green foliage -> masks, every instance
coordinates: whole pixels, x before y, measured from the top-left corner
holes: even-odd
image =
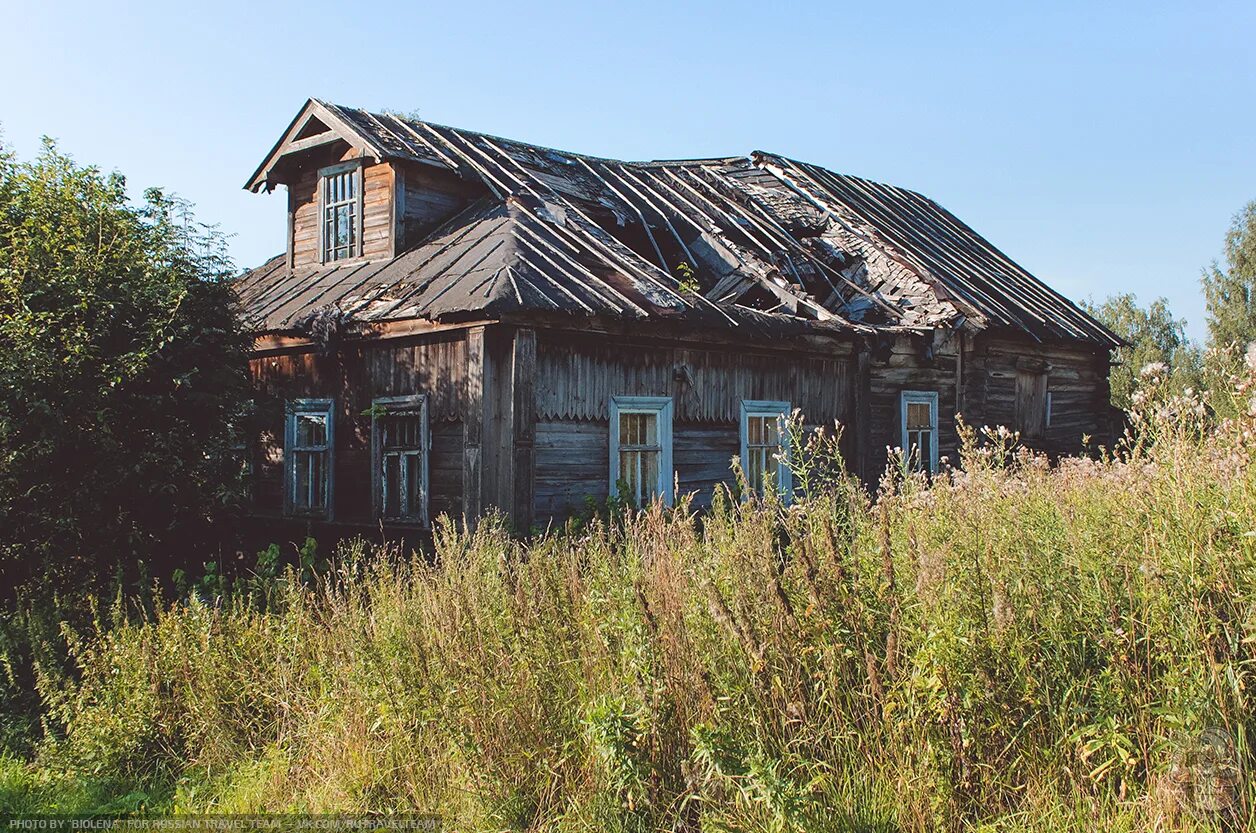
[[[169,805],[169,794],[151,794],[118,780],[85,776],[58,777],[0,752],[0,816],[25,816],[43,814],[59,814],[107,819],[115,819],[163,812]]]
[[[1206,300],[1209,348],[1223,348],[1233,344],[1243,346],[1256,339],[1256,200],[1245,206],[1234,218],[1225,238],[1225,266],[1215,262],[1204,271],[1201,281]]]
[[[1204,381],[1209,390],[1220,392],[1210,404],[1222,417],[1232,417],[1243,414],[1248,410],[1249,402],[1246,396],[1236,398],[1228,395],[1243,372],[1243,363],[1248,349],[1256,340],[1256,200],[1236,215],[1226,235],[1225,242],[1224,266],[1215,262],[1203,272],[1201,282],[1205,295],[1208,330],[1208,349],[1203,362]]]
[[[298,549],[299,564],[301,581],[308,585],[312,584],[321,576],[327,572],[329,564],[327,559],[319,556],[317,546],[317,542],[313,537],[308,537]],[[266,561],[270,561],[270,553],[267,552]]]
[[[701,289],[695,269],[687,262],[680,262],[675,269],[678,283],[678,289],[683,292],[694,294],[700,293]]]
[[[1162,376],[1148,376],[1134,398],[1134,437],[1114,455],[1049,464],[1001,434],[963,430],[963,467],[931,478],[891,469],[874,500],[827,458],[839,441],[833,433],[796,434],[796,475],[807,491],[794,503],[724,494],[700,523],[686,506],[625,508],[525,543],[512,538],[499,516],[466,533],[439,519],[431,559],[357,543],[320,566],[313,541],[302,546],[302,563],[280,571],[278,547],[260,552],[256,573],[211,600],[196,596],[173,603],[120,596],[86,628],[63,630],[74,669],[42,671],[38,691],[49,735],[0,768],[0,799],[42,809],[55,799],[38,784],[113,785],[90,796],[152,796],[153,805],[176,811],[431,811],[459,830],[1139,830],[1245,829],[1253,821],[1252,738],[1256,732],[1256,415],[1214,422],[1198,404],[1171,392]],[[1243,383],[1256,384],[1256,356]]]
[[[1140,307],[1134,294],[1124,293],[1110,297],[1100,304],[1085,302],[1082,307],[1130,344],[1113,352],[1116,365],[1111,372],[1111,402],[1123,410],[1130,409],[1141,371],[1149,365],[1162,364],[1168,369],[1172,385],[1179,390],[1200,384],[1200,352],[1186,337],[1184,320],[1174,318],[1165,299],[1160,297],[1146,307]]]
[[[235,316],[221,237],[193,220],[186,204],[152,188],[138,208],[128,202],[124,178],[77,165],[49,142],[35,159],[23,164],[0,152],[0,379],[0,581],[0,587],[11,589],[38,575],[41,588],[64,587],[108,580],[116,568],[187,549],[186,541],[210,542],[210,523],[237,495],[238,467],[227,452],[229,425],[238,418],[248,388],[244,365],[248,345]]]

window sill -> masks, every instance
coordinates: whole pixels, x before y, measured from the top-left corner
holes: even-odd
[[[375,524],[382,525],[386,527],[422,530],[431,530],[431,524],[425,521],[416,519],[374,518],[371,522]]]
[[[326,513],[313,513],[289,511],[285,511],[278,517],[294,520],[302,520],[326,522],[332,522],[333,519],[331,515]]]
[[[336,268],[344,266],[355,266],[364,265],[370,263],[371,259],[364,256],[358,256],[351,258],[345,258],[337,260],[320,260],[316,262],[320,268]]]

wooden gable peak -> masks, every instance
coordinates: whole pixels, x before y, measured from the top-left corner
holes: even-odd
[[[260,165],[246,183],[244,188],[255,193],[263,189],[270,192],[278,183],[271,179],[274,169],[284,157],[336,141],[344,141],[364,156],[380,162],[387,153],[372,138],[337,114],[333,109],[317,99],[311,98],[305,103]]]

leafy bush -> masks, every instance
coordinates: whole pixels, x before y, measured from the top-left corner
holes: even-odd
[[[212,552],[211,522],[237,495],[239,467],[229,452],[231,423],[238,421],[248,388],[245,363],[249,343],[236,318],[221,237],[193,220],[186,204],[149,189],[141,207],[129,203],[123,177],[80,166],[48,144],[32,162],[18,163],[0,147],[0,379],[0,596],[22,586],[28,598],[35,590],[102,587],[123,567],[133,581],[141,560],[168,574],[163,562],[176,553],[191,557],[189,540]]]

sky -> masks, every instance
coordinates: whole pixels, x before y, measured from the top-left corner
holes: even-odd
[[[1196,339],[1205,333],[1199,274],[1219,256],[1231,217],[1256,195],[1256,2],[972,4],[926,0],[896,3],[800,2],[787,7],[764,3],[588,2],[300,3],[40,2],[0,0],[6,35],[0,54],[0,136],[20,157],[32,156],[46,134],[80,162],[124,173],[135,193],[157,185],[193,201],[199,218],[231,234],[231,254],[240,268],[256,265],[284,248],[284,197],[246,193],[243,184],[309,96],[370,109],[414,113],[424,119],[569,150],[622,159],[713,157],[766,150],[923,192],[950,209],[1026,268],[1075,301],[1132,291],[1144,304],[1163,295]]]

